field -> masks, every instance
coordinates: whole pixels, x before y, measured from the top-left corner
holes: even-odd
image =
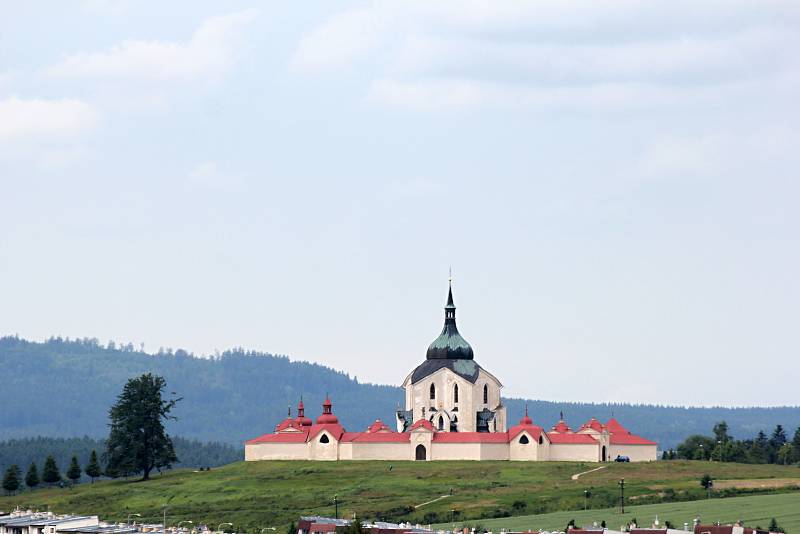
[[[479,524],[497,533],[502,529],[519,531],[532,530],[564,530],[569,520],[574,519],[577,526],[588,526],[605,520],[609,529],[618,529],[635,518],[640,526],[650,526],[657,516],[660,522],[669,521],[681,529],[686,522],[691,527],[694,518],[699,517],[703,523],[720,522],[724,524],[742,520],[745,525],[767,527],[771,518],[776,518],[780,526],[790,534],[800,533],[800,493],[738,497],[626,507],[626,515],[621,515],[619,508],[560,512],[537,515],[484,520],[465,523],[472,526]],[[450,528],[452,524],[441,524],[441,528]]]
[[[618,501],[618,479],[625,478],[629,505],[702,499],[706,496],[698,481],[707,472],[722,485],[736,486],[718,490],[718,496],[746,493],[781,492],[800,497],[793,481],[800,479],[800,469],[791,466],[731,464],[711,462],[670,461],[641,464],[607,464],[606,468],[572,479],[570,475],[596,468],[597,464],[568,463],[472,462],[329,462],[241,462],[204,472],[178,470],[145,482],[119,480],[80,485],[72,489],[50,488],[0,498],[0,511],[20,506],[64,512],[99,514],[104,520],[124,520],[129,513],[140,513],[145,521],[160,522],[163,505],[167,505],[168,525],[184,519],[211,524],[232,521],[238,531],[274,526],[281,528],[302,515],[334,515],[333,497],[337,494],[340,515],[431,523],[449,521],[454,509],[457,519],[482,523],[493,517],[518,516],[584,508],[584,489],[592,491],[586,505],[594,509],[612,508]]]

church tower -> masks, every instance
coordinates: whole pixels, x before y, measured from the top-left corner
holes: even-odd
[[[425,360],[402,382],[405,393],[405,409],[397,411],[397,431],[405,431],[415,422],[421,419],[429,421],[437,431],[454,432],[506,432],[506,412],[500,397],[501,384],[498,379],[486,371],[475,362],[473,348],[459,333],[456,323],[456,309],[453,297],[452,282],[450,280],[443,328],[440,334],[428,347]]]

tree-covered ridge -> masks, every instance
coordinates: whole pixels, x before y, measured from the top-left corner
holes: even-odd
[[[15,337],[0,338],[0,374],[3,378],[4,401],[0,407],[2,436],[6,438],[34,436],[76,436],[105,437],[108,432],[108,410],[128,378],[150,372],[166,378],[169,389],[184,399],[174,411],[178,420],[168,423],[168,434],[208,441],[222,441],[240,447],[244,440],[272,430],[302,394],[308,416],[316,417],[326,392],[330,392],[336,414],[347,429],[363,430],[378,417],[393,425],[395,408],[403,399],[402,389],[392,386],[360,383],[346,373],[313,363],[292,361],[288,357],[235,349],[210,357],[196,357],[182,350],[165,350],[150,355],[131,345],[101,344],[94,339],[71,340],[55,338],[43,343],[26,341]],[[778,424],[793,429],[800,425],[800,407],[754,408],[690,408],[644,405],[565,403],[536,400],[528,402],[529,412],[535,423],[548,427],[556,422],[561,411],[574,429],[593,416],[604,421],[613,415],[632,431],[657,441],[662,448],[674,447],[691,434],[701,434],[721,420],[727,421],[734,435],[751,436],[762,430],[767,432]],[[512,424],[523,416],[525,400],[506,398],[509,420]],[[674,386],[676,403],[681,402],[680,387]]]
[[[106,448],[106,439],[96,439],[86,436],[78,438],[54,438],[39,437],[0,441],[0,467],[3,471],[12,465],[17,465],[27,472],[31,464],[35,463],[40,473],[48,456],[52,456],[63,476],[69,467],[73,454],[82,468],[91,464],[91,451],[96,451],[100,456]],[[214,467],[242,460],[243,456],[242,448],[223,443],[201,442],[180,437],[173,437],[176,454],[180,460],[174,467]]]

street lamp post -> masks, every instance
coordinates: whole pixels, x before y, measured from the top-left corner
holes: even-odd
[[[624,508],[624,488],[625,482],[623,477],[619,482],[620,490],[620,499],[621,513],[623,514],[625,513]]]
[[[585,500],[584,505],[584,510],[587,510],[588,504],[589,490],[585,488],[584,493]]]
[[[333,499],[335,507],[335,518],[338,519],[338,496],[339,495],[335,494]]]
[[[166,522],[166,517],[168,506],[169,505],[164,504],[163,506],[162,504],[163,512],[163,530],[165,534],[166,532],[167,525]]]
[[[132,516],[142,517],[141,514],[135,513],[129,513],[128,516],[127,520],[127,524],[128,526],[130,525],[130,521]]]
[[[233,526],[233,523],[227,522],[223,523],[220,523],[218,526],[218,531],[221,531],[223,525]]]

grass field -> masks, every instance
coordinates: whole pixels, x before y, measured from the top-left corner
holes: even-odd
[[[498,533],[501,529],[512,530],[564,530],[569,520],[574,519],[577,526],[588,526],[605,520],[609,529],[618,529],[635,518],[640,526],[650,526],[657,515],[662,525],[665,520],[671,521],[677,528],[682,528],[685,522],[691,527],[694,518],[699,517],[704,524],[718,521],[724,524],[743,520],[745,525],[767,527],[772,517],[776,518],[780,526],[784,528],[788,534],[800,534],[800,492],[782,494],[750,496],[626,507],[626,514],[622,515],[619,508],[582,511],[570,511],[528,516],[523,516],[467,522],[471,527],[479,524]],[[453,524],[438,525],[443,528],[450,528]]]
[[[726,463],[673,461],[636,464],[608,464],[606,468],[571,480],[573,474],[595,468],[598,464],[542,462],[240,462],[207,472],[175,471],[145,482],[119,480],[80,485],[72,489],[43,489],[0,498],[0,511],[20,506],[64,512],[98,514],[106,520],[124,520],[130,512],[142,514],[145,521],[160,521],[163,504],[168,506],[168,524],[183,520],[216,524],[229,521],[239,530],[286,525],[302,514],[334,515],[333,494],[338,495],[340,515],[349,517],[354,513],[363,518],[435,523],[449,520],[453,509],[465,521],[483,522],[486,518],[583,509],[585,488],[590,490],[589,508],[614,507],[618,501],[618,480],[624,476],[629,504],[648,504],[656,502],[704,498],[699,480],[705,472],[720,481],[733,481],[751,491],[790,491],[791,481],[800,477],[800,469],[790,466],[730,464]],[[729,488],[721,491],[729,494],[740,490]],[[769,487],[779,480],[782,487]]]

